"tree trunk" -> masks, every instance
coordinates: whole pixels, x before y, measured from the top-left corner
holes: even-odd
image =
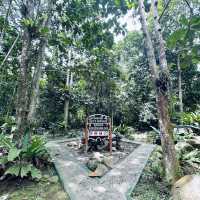
[[[39,105],[39,96],[40,92],[39,85],[41,76],[42,68],[42,63],[44,55],[44,53],[47,41],[45,40],[47,39],[42,39],[40,42],[38,53],[37,65],[36,66],[33,78],[32,85],[32,89],[30,103],[29,107],[28,120],[31,124],[35,122],[36,120],[36,112]]]
[[[68,93],[65,99],[64,106],[64,126],[66,130],[68,127],[68,121],[69,107],[69,95]],[[67,92],[69,92],[70,78],[70,71],[68,68],[67,72],[66,81],[66,86]],[[70,58],[71,54],[69,52],[69,59],[72,59]]]
[[[69,110],[69,98],[65,100],[64,109],[64,126],[67,131],[68,126],[68,122]]]
[[[144,7],[143,0],[139,0],[139,10],[141,18],[141,22],[143,31],[145,38],[147,49],[147,53],[149,65],[151,69],[152,74],[152,78],[156,91],[157,106],[161,138],[163,153],[163,159],[165,168],[165,172],[166,178],[168,182],[173,184],[177,177],[177,172],[179,168],[175,153],[175,149],[173,141],[172,127],[170,121],[168,105],[169,75],[165,53],[164,43],[160,30],[161,32],[160,26],[158,22],[157,7],[157,1],[152,0],[153,11],[154,15],[154,20],[156,36],[159,44],[159,53],[160,69],[156,64],[156,59],[152,42],[148,29],[147,24]]]
[[[158,100],[159,122],[161,134],[161,138],[163,153],[164,162],[166,177],[168,182],[173,184],[176,181],[180,174],[180,169],[178,161],[176,157],[176,153],[175,148],[173,137],[173,129],[172,125],[170,121],[169,110],[169,96],[170,76],[168,68],[165,50],[165,45],[162,34],[161,29],[161,27],[158,20],[159,20],[158,10],[157,8],[158,4],[158,0],[152,0],[153,13],[154,17],[154,23],[156,38],[158,44],[159,50],[159,57],[160,69],[159,78],[156,85],[157,89],[158,96]]]
[[[19,77],[18,89],[17,96],[17,101],[16,118],[17,128],[19,132],[19,136],[17,136],[19,143],[19,147],[21,144],[21,142],[24,134],[27,127],[28,104],[29,82],[28,80],[29,70],[30,49],[31,47],[31,38],[27,28],[25,28],[24,31],[22,39],[22,49],[20,66]]]
[[[182,86],[182,77],[180,63],[180,54],[178,54],[177,59],[178,76],[178,87],[179,101],[179,109],[180,113],[183,113],[183,101]]]
[[[39,102],[40,98],[39,99],[40,91],[39,85],[41,76],[42,68],[42,63],[44,58],[45,50],[46,46],[48,41],[46,36],[42,36],[40,40],[39,48],[38,53],[37,63],[35,69],[34,76],[33,74],[32,89],[30,103],[29,110],[28,119],[31,124],[35,122],[36,122],[36,113],[39,106]],[[53,3],[54,2],[50,1],[47,7],[47,16],[44,20],[42,26],[43,28],[47,27],[48,28],[51,15],[52,7]]]
[[[68,93],[67,96],[65,100],[64,107],[64,126],[66,130],[68,127],[68,122],[69,110],[69,106],[70,98],[69,100],[69,95]],[[69,94],[70,86],[71,87],[73,83],[73,74],[68,68],[66,82],[66,87]]]

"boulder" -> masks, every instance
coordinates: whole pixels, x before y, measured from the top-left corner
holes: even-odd
[[[173,200],[200,200],[200,194],[199,190],[200,186],[200,176],[198,175],[186,175],[180,179],[175,183],[172,192],[173,190]]]

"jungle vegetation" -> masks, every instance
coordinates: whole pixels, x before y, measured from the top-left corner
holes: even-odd
[[[112,117],[114,127],[126,135],[130,126],[137,132],[142,132],[156,130],[160,133],[163,155],[164,173],[168,183],[173,184],[181,175],[180,161],[175,150],[173,130],[176,126],[191,126],[199,130],[200,118],[200,6],[199,0],[109,0],[50,0],[0,0],[0,124],[1,128],[0,143],[0,175],[30,176],[34,179],[42,177],[39,167],[48,165],[48,153],[44,147],[45,143],[44,136],[57,136],[61,135],[70,136],[70,130],[79,130],[83,128],[85,119],[89,114],[102,113]],[[125,21],[119,21],[130,11],[131,17],[137,21],[139,28],[129,32]],[[119,34],[123,38],[118,40]]]

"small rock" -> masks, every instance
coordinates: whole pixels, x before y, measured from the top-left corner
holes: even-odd
[[[180,179],[174,184],[173,191],[173,200],[199,200],[200,198],[200,194],[199,190],[200,186],[200,176],[198,175],[186,175]]]
[[[95,171],[89,174],[90,177],[102,177],[104,174],[105,176],[105,174],[108,170],[108,169],[105,165],[101,164],[98,164],[98,166]]]
[[[104,158],[104,155],[98,152],[94,152],[93,155],[93,159],[97,160],[98,162],[102,162]]]
[[[98,161],[94,159],[89,159],[87,163],[86,162],[86,166],[87,166],[89,170],[94,171],[95,171],[98,166]]]

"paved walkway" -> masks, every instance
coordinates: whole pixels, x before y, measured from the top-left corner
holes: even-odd
[[[146,144],[141,144],[130,154],[122,161],[114,166],[114,168],[101,178],[92,178],[88,177],[88,172],[87,168],[82,165],[78,161],[61,141],[51,141],[53,142],[48,142],[47,146],[50,152],[57,171],[62,182],[65,190],[69,195],[72,200],[124,200],[131,199],[130,195],[133,189],[137,183],[150,155],[154,148],[154,145]]]

